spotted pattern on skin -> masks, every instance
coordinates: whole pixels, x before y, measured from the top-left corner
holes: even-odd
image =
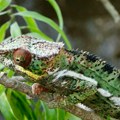
[[[44,57],[46,58],[51,56],[54,55],[58,54],[61,48],[63,48],[64,44],[61,42],[50,42],[42,39],[38,39],[30,36],[24,35],[17,37],[13,39],[11,39],[4,41],[0,44],[0,48],[1,54],[3,51],[3,53],[8,51],[12,51],[19,48],[22,48],[29,51],[31,54],[37,56],[39,58],[44,58]]]
[[[98,88],[97,90],[101,95],[105,97],[109,97],[113,95],[108,91],[101,88]]]
[[[54,74],[55,77],[56,75],[55,80],[54,78],[52,82],[57,82],[55,81],[59,80],[59,78],[66,76],[73,77],[74,78],[78,78],[82,80],[84,80],[91,83],[92,85],[97,86],[98,82],[97,84],[97,81],[91,78],[87,77],[82,74],[74,72],[74,71],[73,71],[64,70],[60,71]]]
[[[85,105],[81,103],[77,103],[79,104],[76,104],[76,106],[84,110],[91,112],[93,112],[93,110]]]
[[[63,74],[62,72],[59,74],[60,76],[57,75],[57,79],[58,78],[68,75],[67,76],[78,78],[82,77],[84,81],[85,80],[86,80],[93,84],[93,82],[95,86],[100,85],[100,87],[98,86],[99,87],[98,91],[102,96],[106,97],[110,97],[109,99],[115,103],[115,104],[120,106],[120,97],[117,97],[120,95],[119,90],[120,92],[120,70],[117,69],[108,64],[104,61],[98,57],[95,56],[89,53],[90,52],[83,51],[77,52],[79,51],[72,51],[72,58],[78,62],[77,65],[80,64],[84,76],[80,76],[74,72],[68,71],[68,72]],[[33,58],[34,57],[33,61],[36,57],[36,59],[44,58],[48,58],[51,56],[53,56],[59,53],[62,48],[63,48],[64,44],[60,42],[60,43],[53,42],[49,42],[44,40],[35,38],[30,36],[24,35],[21,36],[13,39],[10,39],[0,44],[0,53],[3,53],[13,51],[19,48],[22,48],[29,51],[32,55]],[[27,72],[28,75],[32,77],[35,75],[33,74],[32,74],[28,71],[23,70],[23,71]],[[70,54],[70,51],[67,51],[67,54]],[[9,61],[10,64],[12,64],[12,61]],[[66,84],[65,81],[62,85]],[[38,77],[40,76],[36,76],[36,80]],[[7,63],[8,60],[4,62]],[[76,69],[72,71],[76,71]],[[22,69],[20,70],[21,72],[22,70]],[[71,59],[70,61],[72,61]],[[77,87],[77,84],[76,85]]]
[[[95,79],[92,79],[81,74],[73,71],[71,71],[64,69],[66,70],[59,71],[54,74],[55,78],[55,80],[54,78],[52,82],[56,83],[58,80],[59,82],[61,77],[66,77],[66,76],[74,78],[74,79],[78,79],[78,77],[81,81],[82,80],[86,81],[95,86],[96,86],[96,88],[98,92],[98,94],[99,92],[101,96],[102,95],[104,97],[109,98],[114,104],[115,102],[115,105],[120,107],[120,97],[115,96],[107,90],[106,90],[102,88],[97,88],[98,87],[97,84],[98,84]],[[63,81],[61,84],[61,86],[65,86],[63,85],[66,84],[66,81]]]
[[[74,61],[77,61],[78,65],[79,63],[80,68],[80,72],[86,76],[94,79],[97,81],[98,81],[98,85],[99,87],[109,91],[111,93],[116,96],[120,96],[120,69],[118,69],[112,66],[105,61],[98,57],[86,51],[71,51],[67,50],[68,52],[72,54],[73,57],[74,55]]]

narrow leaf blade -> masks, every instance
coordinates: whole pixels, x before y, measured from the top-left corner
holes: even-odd
[[[6,120],[17,120],[14,114],[8,101],[5,93],[3,92],[0,96],[0,102],[1,100],[0,105],[0,110]]]
[[[0,42],[2,42],[5,37],[6,31],[8,28],[10,24],[10,21],[9,21],[5,23],[0,27]]]
[[[44,22],[49,25],[58,32],[60,33],[64,40],[69,50],[70,48],[71,50],[71,45],[69,41],[64,33],[58,26],[54,21],[38,13],[30,11],[26,11],[24,12],[20,12],[15,14],[15,15],[19,15],[25,17],[31,17],[37,20]]]
[[[53,40],[41,31],[38,26],[35,20],[31,17],[23,17],[23,18],[27,24],[27,28],[32,32],[34,32],[38,33],[41,37],[42,38],[49,41],[53,41]],[[12,6],[17,9],[16,10],[19,12],[23,12],[28,10],[27,9],[23,7],[16,5]]]
[[[10,5],[11,1],[12,0],[0,0],[0,11],[2,11],[8,7]]]
[[[14,38],[21,35],[22,34],[19,26],[17,23],[18,22],[15,22],[11,25],[10,30],[11,36]]]
[[[52,6],[54,9],[56,13],[58,18],[59,24],[60,29],[63,30],[63,19],[61,11],[56,1],[54,0],[48,0],[48,1]],[[56,41],[58,42],[60,40],[61,34],[59,34]]]

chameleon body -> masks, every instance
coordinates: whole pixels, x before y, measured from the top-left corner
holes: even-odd
[[[86,105],[97,113],[101,113],[105,115],[103,116],[111,115],[111,116],[120,119],[120,70],[110,65],[98,57],[85,51],[73,51],[65,49],[63,43],[49,42],[44,40],[40,40],[36,38],[26,35],[22,35],[22,36],[12,39],[7,40],[0,44],[0,62],[12,68],[12,69],[16,69],[29,78],[34,82],[38,82],[44,87],[47,92],[56,92],[66,97],[66,101],[71,104],[75,104],[82,103]]]

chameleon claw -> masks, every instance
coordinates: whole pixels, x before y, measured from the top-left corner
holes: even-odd
[[[47,92],[49,90],[45,88],[38,83],[34,83],[32,86],[32,92],[34,95],[38,95],[42,92]]]

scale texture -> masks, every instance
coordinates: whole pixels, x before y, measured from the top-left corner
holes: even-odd
[[[60,94],[65,97],[66,104],[73,104],[75,105],[81,103],[87,106],[88,109],[94,111],[99,114],[103,114],[103,117],[112,116],[112,117],[120,119],[120,70],[110,65],[98,57],[85,51],[80,51],[68,50],[64,48],[64,44],[61,42],[50,42],[25,35],[11,39],[4,41],[0,44],[0,62],[11,68],[20,72],[25,76],[29,78],[34,82],[36,82],[42,85],[47,92],[56,92]]]

